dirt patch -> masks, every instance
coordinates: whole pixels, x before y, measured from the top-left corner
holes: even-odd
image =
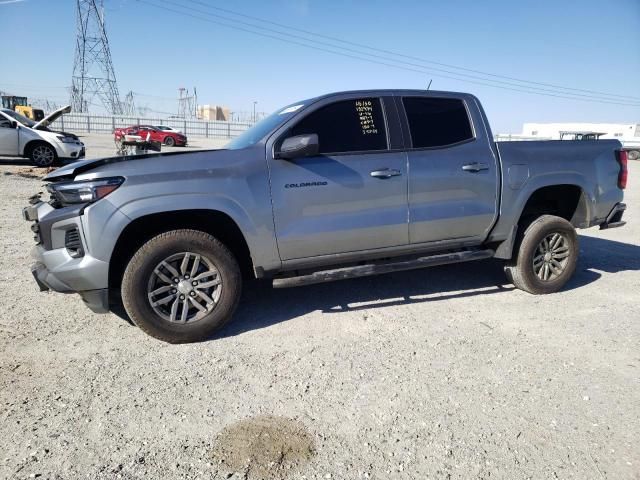
[[[289,418],[272,416],[256,416],[237,422],[226,427],[218,434],[212,453],[221,470],[226,470],[230,473],[241,473],[246,480],[257,479],[283,479],[301,468],[314,455],[313,439],[302,424]]]
[[[57,169],[54,167],[39,168],[29,167],[22,167],[18,168],[16,172],[5,171],[4,174],[6,176],[16,175],[24,178],[41,180],[45,175]]]

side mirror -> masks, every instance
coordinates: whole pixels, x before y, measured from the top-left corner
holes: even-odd
[[[285,139],[276,155],[276,158],[287,159],[287,160],[309,156],[317,155],[319,148],[318,134],[304,134],[291,137]]]
[[[12,121],[10,122],[11,128],[16,129],[18,124],[17,123],[16,121]]]

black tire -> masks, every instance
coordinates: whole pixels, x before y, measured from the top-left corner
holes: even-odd
[[[166,136],[168,137],[165,137],[164,144],[167,146],[171,147],[175,146],[175,142],[176,143],[174,138],[170,136]]]
[[[27,155],[31,162],[34,166],[43,168],[52,166],[56,164],[58,160],[57,154],[54,148],[50,144],[40,141],[29,144]]]
[[[242,279],[238,263],[232,253],[214,237],[204,232],[184,229],[170,231],[159,235],[146,242],[133,256],[126,268],[121,287],[123,305],[132,321],[146,333],[160,340],[171,343],[188,343],[206,340],[231,319],[241,297]],[[148,296],[154,277],[154,270],[163,261],[186,252],[197,255],[213,264],[219,275],[221,290],[217,301],[210,312],[192,322],[176,323],[162,317],[152,306]],[[177,289],[172,289],[170,293],[175,295],[176,300],[167,303],[178,303],[177,297],[186,298],[183,304],[190,305],[188,295],[181,295]],[[197,277],[192,276],[191,280],[186,280],[187,285]]]
[[[563,218],[551,215],[544,215],[532,221],[520,235],[516,245],[517,250],[514,254],[514,258],[505,265],[505,272],[508,278],[517,288],[532,294],[549,294],[561,290],[574,273],[579,252],[579,244],[576,232],[572,224]],[[557,233],[562,237],[556,252],[551,247],[546,256],[544,242],[550,238],[554,239]],[[542,267],[538,266],[542,256]],[[534,258],[538,260],[534,267]],[[548,274],[550,278],[541,278]],[[551,240],[545,245],[550,246]],[[562,268],[557,267],[559,263]]]

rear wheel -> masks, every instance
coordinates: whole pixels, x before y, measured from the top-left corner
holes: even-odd
[[[175,145],[175,140],[173,137],[169,136],[167,136],[164,141],[165,145],[171,147]]]
[[[211,235],[196,230],[175,230],[153,237],[136,252],[126,268],[122,284],[122,298],[125,309],[135,324],[151,336],[170,343],[185,343],[205,340],[230,320],[237,306],[241,291],[241,276],[237,261],[228,249]]]
[[[50,145],[44,142],[39,142],[32,145],[29,150],[28,156],[31,160],[32,164],[38,167],[47,167],[51,166],[55,164],[57,160],[57,155],[55,149]]]
[[[575,271],[579,249],[577,234],[571,223],[560,217],[549,215],[543,215],[532,222],[520,236],[518,243],[519,247],[514,259],[505,266],[505,271],[508,277],[517,288],[533,294],[545,294],[557,292],[566,284]]]

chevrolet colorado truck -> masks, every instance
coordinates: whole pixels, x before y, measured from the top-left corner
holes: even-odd
[[[576,228],[623,226],[623,193],[627,177],[627,158],[618,141],[527,141],[495,143],[484,110],[476,97],[463,93],[405,90],[374,90],[336,93],[291,104],[269,116],[219,150],[120,157],[75,162],[46,175],[48,199],[35,194],[23,212],[35,235],[33,274],[41,290],[78,293],[94,312],[106,312],[121,304],[132,321],[151,336],[174,343],[204,340],[230,320],[240,300],[243,280],[249,277],[269,279],[280,288],[494,257],[505,261],[506,276],[516,287],[536,295],[559,291],[573,274],[579,252]]]

